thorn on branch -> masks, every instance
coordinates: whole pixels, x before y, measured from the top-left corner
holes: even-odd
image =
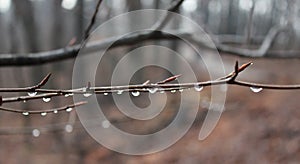
[[[180,74],[178,75],[173,76],[161,81],[160,81],[155,84],[164,84],[175,80],[182,75]]]
[[[146,81],[141,85],[145,85],[149,84],[150,80],[148,80]]]

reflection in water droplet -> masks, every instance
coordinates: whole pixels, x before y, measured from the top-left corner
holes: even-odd
[[[250,86],[250,90],[254,92],[255,93],[257,93],[263,90],[263,88],[251,87]]]
[[[49,97],[43,97],[43,101],[46,102],[50,102],[51,100],[51,98]]]
[[[38,129],[34,129],[32,132],[32,135],[35,137],[39,137],[40,135],[40,131]]]
[[[148,88],[148,91],[153,94],[157,92],[158,88]]]
[[[196,85],[194,86],[195,90],[199,92],[203,90],[204,87],[200,85]]]
[[[110,122],[107,120],[106,120],[102,122],[102,127],[105,128],[109,128],[110,126]]]
[[[58,110],[54,110],[53,113],[56,114],[58,113]]]
[[[107,93],[105,91],[104,96],[107,96],[109,94]]]
[[[22,113],[24,116],[28,116],[29,114],[29,112],[24,112]]]
[[[172,90],[169,92],[174,93],[176,92],[176,90]]]
[[[28,95],[32,97],[36,95],[38,93],[36,92],[28,92]]]
[[[26,103],[26,100],[23,100],[23,103]]]
[[[69,124],[68,123],[65,127],[65,131],[69,133],[71,133],[73,130],[73,126]]]
[[[91,93],[84,93],[83,96],[85,97],[89,97],[93,94]]]
[[[140,92],[138,91],[134,91],[130,93],[132,94],[132,95],[136,97],[140,95]]]
[[[41,115],[42,116],[46,116],[48,114],[46,112],[42,112]]]
[[[118,90],[117,93],[119,95],[121,95],[123,92],[123,90]]]

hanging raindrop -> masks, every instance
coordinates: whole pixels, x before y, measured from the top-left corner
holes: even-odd
[[[158,88],[148,88],[148,91],[153,94],[157,92]]]
[[[63,96],[68,97],[70,96],[70,94],[66,94]]]
[[[195,90],[199,92],[203,90],[204,87],[200,85],[196,85],[194,86]]]
[[[123,90],[118,90],[117,93],[119,95],[121,95],[123,92]]]
[[[109,94],[105,92],[103,95],[106,96]]]
[[[91,93],[84,93],[83,96],[85,97],[89,97],[93,94]]]
[[[179,89],[179,92],[183,92],[183,89]]]
[[[36,92],[28,92],[28,96],[32,97],[36,95],[38,93]]]
[[[48,114],[46,112],[42,112],[41,115],[42,116],[46,116]]]
[[[255,93],[257,93],[263,90],[263,88],[251,87],[250,86],[250,90]]]
[[[29,114],[29,112],[24,112],[22,113],[24,116],[28,116]]]
[[[32,132],[32,135],[35,137],[39,137],[40,135],[40,131],[38,129],[34,129]]]
[[[43,97],[43,101],[46,102],[50,102],[51,100],[51,98],[49,97]]]
[[[130,93],[132,94],[132,95],[136,97],[140,95],[140,92],[138,91],[134,91]]]
[[[70,107],[66,109],[66,112],[70,112],[74,109]]]
[[[169,92],[174,93],[176,92],[176,90],[172,90]]]
[[[54,110],[53,113],[56,114],[58,113],[58,110]]]
[[[162,94],[166,92],[163,90],[159,92],[162,93]]]

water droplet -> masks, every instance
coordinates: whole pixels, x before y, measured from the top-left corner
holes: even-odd
[[[140,92],[138,91],[134,91],[130,93],[132,94],[132,95],[136,97],[140,95]]]
[[[148,88],[148,91],[153,94],[157,92],[158,88]]]
[[[255,93],[257,93],[263,90],[263,88],[251,87],[250,86],[250,90],[254,92]]]
[[[24,116],[28,116],[29,114],[29,112],[24,112],[22,113]]]
[[[56,114],[58,113],[58,110],[54,110],[53,113]]]
[[[70,96],[70,94],[66,94],[63,96],[68,97]]]
[[[42,116],[46,116],[48,114],[46,112],[42,112],[41,115]]]
[[[105,91],[104,96],[107,96],[109,94],[107,93]]]
[[[43,97],[43,101],[46,102],[50,102],[51,100],[51,98],[49,97]]]
[[[110,126],[110,122],[107,120],[106,120],[102,122],[102,127],[105,128],[109,128]]]
[[[117,93],[119,95],[121,95],[123,92],[123,90],[118,90]]]
[[[204,87],[200,85],[196,85],[194,86],[195,90],[199,92],[203,90]]]
[[[166,92],[163,90],[159,92],[162,93],[162,94]]]
[[[91,93],[84,93],[83,96],[85,97],[89,97],[93,94]]]
[[[169,92],[174,93],[176,92],[176,90],[172,90]]]
[[[71,93],[67,93],[69,94],[65,94],[65,97],[73,96],[75,94]]]
[[[39,137],[40,135],[40,131],[38,129],[34,129],[32,132],[32,135],[35,137]]]
[[[70,112],[74,109],[72,108],[70,108],[70,107],[66,109],[66,112]]]
[[[69,124],[68,123],[65,127],[65,131],[69,133],[71,133],[73,130],[73,126]]]
[[[36,92],[28,92],[28,96],[31,96],[32,97],[36,95],[38,93]]]
[[[23,103],[26,103],[26,100],[23,100]]]
[[[183,89],[179,89],[179,92],[183,92],[184,90]]]

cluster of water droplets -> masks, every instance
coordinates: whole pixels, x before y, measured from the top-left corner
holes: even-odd
[[[75,95],[73,93],[69,93],[64,95],[65,97],[69,97]]]
[[[30,112],[29,111],[26,111],[22,112],[22,115],[27,116],[31,115],[30,114]],[[51,112],[48,111],[46,112],[41,112],[40,115],[44,117],[45,116],[49,113]],[[70,112],[74,109],[71,107],[69,107],[64,110],[69,113]],[[53,113],[56,114],[58,113],[58,110],[53,110]]]

